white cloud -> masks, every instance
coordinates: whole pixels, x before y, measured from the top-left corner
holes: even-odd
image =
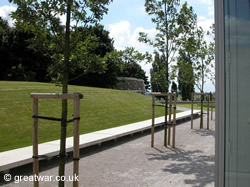
[[[66,25],[66,15],[57,15],[57,16],[60,20],[62,25]],[[72,24],[72,23],[71,22],[71,24]]]
[[[0,17],[1,17],[5,20],[7,20],[10,26],[13,26],[14,21],[13,20],[9,15],[10,13],[16,10],[16,7],[12,6],[1,6],[0,9]]]
[[[198,26],[202,27],[205,32],[210,31],[211,31],[211,28],[209,28],[213,25],[211,24],[214,24],[214,19],[201,19],[199,20],[198,18]],[[213,37],[205,35],[205,40],[208,42],[212,42],[213,38]]]
[[[144,32],[148,34],[149,38],[153,39],[155,35],[156,32],[155,29],[150,29],[148,30],[141,27],[137,27],[134,31],[131,31],[131,24],[127,21],[122,21],[117,23],[108,25],[108,29],[110,33],[110,37],[113,38],[114,38],[114,46],[118,49],[123,49],[126,47],[135,47],[138,51],[143,52],[148,51],[152,51],[152,47],[148,45],[141,43],[138,40],[139,36],[139,32]]]
[[[209,8],[208,6],[208,15],[210,16],[214,16],[214,6],[210,6]]]
[[[214,24],[214,19],[201,19],[199,20],[198,18],[198,26],[202,27],[204,31],[207,31],[211,29],[209,28],[213,25],[211,24]]]
[[[198,16],[198,21],[206,20],[207,18],[203,16]]]
[[[108,28],[110,33],[110,37],[113,38],[114,38],[115,44],[114,42],[115,47],[125,47],[130,39],[131,35],[130,34],[130,23],[127,21],[121,21],[121,22],[113,24],[108,25]]]
[[[141,52],[145,52],[147,51],[152,52],[153,50],[152,46],[150,46],[146,44],[142,43],[138,41],[140,31],[141,32],[143,32],[147,34],[149,39],[153,40],[154,39],[156,34],[156,30],[154,29],[148,29],[148,30],[141,27],[137,27],[134,31],[130,39],[130,45],[134,47],[140,51]]]
[[[153,52],[153,48],[150,46],[146,44],[142,43],[138,41],[139,36],[139,32],[143,32],[147,33],[149,38],[153,39],[156,33],[155,29],[150,29],[148,30],[141,27],[137,27],[134,31],[131,31],[131,24],[127,21],[122,21],[117,23],[108,25],[108,29],[110,33],[110,37],[114,39],[114,45],[116,49],[121,50],[125,49],[125,47],[133,47],[137,50],[142,53],[147,52],[145,51]],[[147,77],[148,76],[150,75],[149,71],[150,73],[151,64],[142,63],[140,64],[146,73]]]

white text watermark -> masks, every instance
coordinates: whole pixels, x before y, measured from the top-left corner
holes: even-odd
[[[49,182],[56,181],[56,182],[61,181],[79,181],[79,176],[74,175],[72,176],[56,176],[36,175],[29,175],[31,176],[25,175],[19,175],[13,176],[10,174],[6,174],[4,175],[4,179],[7,183],[8,182],[12,180],[15,182],[13,183],[18,183],[22,181],[27,182],[31,182],[38,181],[40,182],[45,181]]]

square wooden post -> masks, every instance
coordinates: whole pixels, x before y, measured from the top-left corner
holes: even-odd
[[[167,144],[167,130],[169,130],[167,118],[168,112],[168,105],[167,100],[168,102],[168,96],[165,96],[165,117],[164,121],[165,119],[164,126],[164,145],[166,148]]]
[[[171,137],[171,132],[170,134],[171,129],[172,129],[170,125],[173,124],[172,141],[172,146],[174,149],[175,145],[175,141],[176,123],[176,101],[177,103],[176,93],[172,94],[167,93],[153,92],[152,95],[152,120],[151,139],[151,147],[154,147],[154,140],[155,122],[155,106],[165,107],[165,119],[164,138],[164,146],[167,146],[167,142],[166,142],[168,139],[168,145],[170,145]],[[161,96],[165,97],[165,99],[166,100],[168,100],[167,98],[169,97],[169,102],[165,102],[165,106],[163,105],[155,105],[155,97],[157,96]],[[172,112],[172,107],[174,103],[173,118],[173,123],[172,120],[171,114]],[[168,128],[166,128],[166,125],[168,122],[169,124]],[[169,118],[167,118],[167,113],[169,116]],[[169,104],[169,107],[166,106]],[[168,134],[167,132],[168,129]],[[169,108],[169,111],[168,109]]]
[[[79,145],[80,127],[80,98],[76,98],[75,100],[74,98],[74,104],[73,108],[74,112],[74,146],[73,159],[74,157],[73,174],[74,179],[73,183],[73,187],[78,187],[79,182],[80,181],[76,180],[76,176],[78,179],[79,173]]]
[[[79,146],[80,124],[80,101],[83,97],[83,95],[79,93],[69,94],[47,93],[31,93],[31,97],[33,98],[33,174],[35,178],[34,181],[34,187],[39,187],[38,174],[39,176],[39,165],[38,144],[38,118],[42,118],[43,119],[60,121],[63,119],[54,118],[52,117],[38,116],[38,99],[73,99],[74,101],[73,109],[74,111],[74,118],[71,120],[67,121],[67,123],[72,122],[74,122],[74,136],[73,161],[74,159],[73,168],[73,172],[74,178],[73,185],[74,187],[78,187],[78,185],[79,181],[77,180],[79,175]]]
[[[200,129],[204,128],[203,127],[203,99],[204,101],[203,97],[203,93],[200,94],[201,107],[201,111],[200,124]]]
[[[173,132],[172,139],[173,137],[172,142],[172,147],[175,148],[175,143],[176,129],[176,103],[177,97],[176,99],[176,94],[174,94],[174,103],[173,118]]]
[[[172,98],[173,100],[172,95],[170,95],[169,99],[170,97],[169,102],[169,124],[168,139],[168,145],[170,145],[171,137],[171,131],[172,127],[171,123],[172,121],[171,120],[172,106]]]
[[[209,129],[209,102],[210,98],[209,100],[210,96],[208,92],[207,97],[207,129]]]
[[[39,174],[39,166],[38,149],[38,120],[37,118],[33,118],[33,134],[32,132],[33,140],[33,169],[34,183],[34,187],[39,187],[39,180],[38,182],[37,178]],[[38,100],[37,98],[33,98],[33,115],[38,115]]]
[[[214,103],[213,105],[214,99],[214,95],[212,94],[211,102],[210,107],[211,105],[211,120],[213,120],[213,107]]]
[[[154,147],[154,138],[155,126],[154,128],[155,122],[155,97],[156,96],[152,95],[152,121],[151,136],[151,147]]]
[[[193,129],[193,103],[194,97],[194,93],[192,93],[191,104],[191,129]]]

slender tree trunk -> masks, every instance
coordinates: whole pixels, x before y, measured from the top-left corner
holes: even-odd
[[[72,0],[68,0],[67,5],[67,12],[66,27],[65,40],[64,59],[64,63],[65,67],[63,77],[63,82],[62,93],[68,93],[68,85],[69,67],[70,49],[69,45],[70,41],[70,26],[71,14],[71,10]],[[65,170],[66,150],[66,142],[67,122],[66,124],[67,118],[67,112],[68,114],[67,107],[67,100],[65,99],[63,100],[62,101],[62,112],[61,119],[62,117],[61,128],[60,147],[60,151],[59,170],[59,175],[60,177],[65,175]],[[60,180],[58,184],[59,187],[64,187],[64,181],[62,181]]]
[[[201,76],[202,80],[200,81],[202,81],[201,84],[201,93],[204,93],[203,88],[204,90],[204,67],[203,69],[204,65],[203,67],[204,64],[202,59],[202,63]],[[204,122],[203,117],[203,105],[204,95],[201,95],[201,113],[202,111],[200,123],[200,128],[203,128],[203,120]]]
[[[166,57],[165,61],[166,75],[166,80],[167,88],[166,92],[168,92],[169,84],[169,66],[168,62],[169,58],[169,50],[168,46],[169,48],[168,44],[169,45],[168,30],[168,23],[167,8],[167,2],[165,2],[164,5],[165,12],[166,26],[165,30],[166,40]]]
[[[165,92],[168,92],[169,84],[169,77],[168,68],[169,70],[168,64],[169,54],[168,47],[169,43],[168,34],[168,24],[167,7],[167,2],[165,2],[164,5],[165,13],[164,11],[165,16],[166,26],[165,30],[166,44],[166,55],[165,60],[166,76],[166,88]],[[165,97],[165,116],[166,120],[164,121],[166,121],[165,132],[167,135],[167,128],[169,132],[168,133],[168,137],[169,135],[168,139],[170,140],[171,123],[171,122],[168,123],[169,127],[167,127],[167,115],[171,115],[170,113],[168,114],[168,104],[169,102],[168,97]],[[170,145],[170,141],[169,140],[168,145]],[[167,145],[168,144],[164,145],[167,146]]]

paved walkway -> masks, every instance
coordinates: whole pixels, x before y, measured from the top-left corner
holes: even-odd
[[[199,129],[199,118],[194,121],[194,129],[190,130],[190,121],[177,126],[176,133],[176,149],[163,147],[163,131],[158,131],[155,135],[155,148],[150,147],[151,138],[149,133],[136,135],[132,137],[119,139],[115,141],[91,148],[82,150],[81,153],[79,183],[81,187],[127,187],[131,186],[170,187],[182,187],[186,186],[207,187],[214,186],[214,166],[215,154],[214,150],[215,142],[215,125],[213,120],[210,120],[210,130],[204,129]],[[56,177],[58,170],[57,163],[52,163],[43,167],[40,176],[49,176]],[[27,187],[32,186],[32,182],[27,182],[23,181],[19,183],[12,182],[1,186],[10,187],[20,186]],[[48,187],[57,186],[57,181],[44,182],[40,182],[40,186]],[[72,162],[66,163],[66,177],[72,175]],[[71,182],[66,182],[66,186],[72,186]],[[206,123],[203,125],[206,127]]]
[[[177,108],[176,106],[177,110],[184,111],[189,111],[190,109],[191,108],[181,107],[177,106]]]

